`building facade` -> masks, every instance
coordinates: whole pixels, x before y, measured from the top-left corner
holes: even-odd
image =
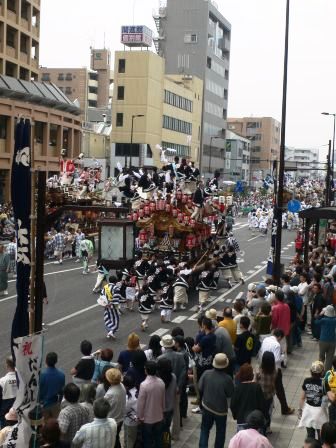
[[[268,174],[272,172],[273,160],[279,160],[280,152],[280,122],[270,117],[244,117],[242,118],[228,118],[228,128],[235,133],[240,135],[250,140],[251,142],[251,175],[254,180],[260,180]]]
[[[315,177],[319,177],[318,169],[319,167],[319,150],[315,148],[302,148],[286,147],[285,152],[285,164],[286,170],[290,172],[290,170],[293,166],[293,176],[297,178],[310,176]]]
[[[40,0],[0,0],[0,74],[9,76],[15,78],[19,78],[26,81],[37,80],[39,72],[39,46],[40,24]]]
[[[31,140],[31,161],[32,165],[53,174],[59,172],[59,161],[61,149],[67,149],[67,157],[76,158],[80,152],[81,144],[81,123],[79,119],[80,111],[57,87],[51,84],[37,82],[39,72],[40,0],[0,0],[0,203],[10,200],[10,181],[12,158],[15,143],[14,138],[15,126],[18,118],[22,117],[30,119],[32,125]]]
[[[41,80],[45,82],[50,82],[58,86],[63,93],[72,101],[77,103],[82,111],[81,116],[83,121],[87,121],[88,115],[88,109],[93,108],[103,108],[109,105],[110,98],[111,70],[110,66],[111,62],[111,55],[109,50],[105,49],[91,49],[91,64],[90,69],[86,68],[59,68],[41,67]]]
[[[251,181],[250,176],[250,149],[251,141],[233,132],[228,130],[227,133],[226,145],[225,154],[225,167],[224,176],[225,180],[230,180],[236,182],[239,180],[246,182],[249,186]]]
[[[159,145],[165,150],[173,149],[179,157],[199,162],[203,87],[203,82],[196,77],[179,75],[165,75],[165,60],[156,54],[149,51],[121,51],[115,53],[114,88],[112,115],[112,132],[111,173],[119,161],[122,165],[145,166],[161,166]]]
[[[158,35],[155,40],[157,53],[166,59],[166,74],[175,73],[196,76],[204,81],[201,152],[201,167],[204,174],[212,174],[215,169],[224,172],[224,155],[227,124],[228,91],[229,79],[230,53],[231,25],[219,11],[216,3],[211,0],[164,0],[153,16],[158,30]],[[207,173],[210,164],[211,173]]]

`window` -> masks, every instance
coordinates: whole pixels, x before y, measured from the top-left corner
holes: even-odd
[[[227,70],[225,70],[225,79],[228,80],[229,78],[229,71]]]
[[[20,39],[20,51],[23,53],[27,54],[28,52],[28,41],[29,37],[22,33],[21,32]]]
[[[117,95],[117,99],[120,100],[124,100],[124,96],[125,90],[124,86],[118,86]]]
[[[124,59],[119,59],[118,62],[118,73],[125,73],[126,64],[126,60]]]
[[[7,127],[8,117],[6,116],[0,116],[0,139],[6,139],[7,137]]]
[[[226,89],[224,89],[224,99],[227,100],[228,98],[228,90]]]
[[[15,44],[16,30],[13,28],[8,26],[7,29],[6,42],[7,46],[14,48],[15,48]]]
[[[205,112],[206,112],[213,115],[219,117],[217,118],[222,118],[223,116],[223,111],[221,107],[209,101],[205,101]]]
[[[67,94],[71,94],[72,92],[72,88],[70,87],[66,87],[65,92]]]
[[[189,112],[192,112],[193,108],[193,103],[192,101],[188,99],[175,94],[165,89],[164,94],[164,102],[178,108],[185,110]]]
[[[42,73],[42,75],[41,80],[44,81],[50,81],[50,74],[48,73]]]
[[[35,121],[35,139],[36,143],[40,143],[39,144],[43,143],[43,130],[44,124],[43,122]]]
[[[29,4],[25,1],[23,1],[21,7],[21,18],[26,19],[24,20],[28,20],[28,18]]]
[[[119,127],[123,127],[123,113],[117,113],[116,116],[116,126]]]
[[[214,82],[209,79],[206,79],[206,89],[212,93],[220,97],[220,98],[224,98],[224,90],[222,86]]]
[[[64,74],[63,73],[59,73],[58,76],[58,80],[60,81],[64,81]]]
[[[73,78],[71,73],[67,73],[65,79],[68,81],[72,81]]]
[[[209,57],[207,57],[207,66],[210,70],[212,67],[211,68],[212,65],[212,59]]]
[[[192,124],[169,116],[164,115],[163,118],[163,128],[172,130],[173,131],[186,134],[188,135],[192,135]]]
[[[57,134],[58,126],[54,124],[50,124],[49,144],[49,146],[55,147],[57,144]]]
[[[15,4],[15,0],[7,0],[7,9],[15,13],[16,13]]]
[[[197,34],[191,33],[186,33],[184,37],[184,43],[197,43]]]
[[[115,146],[115,156],[130,156],[132,150],[132,157],[138,157],[140,153],[140,145],[135,143],[134,142],[131,149],[131,145],[128,143],[116,143]],[[150,145],[147,145],[147,155],[148,153],[148,146]]]
[[[191,153],[191,148],[188,146],[177,144],[169,142],[164,142],[163,140],[162,145],[162,147],[165,148],[175,149],[176,151],[176,155],[182,157],[190,157]]]

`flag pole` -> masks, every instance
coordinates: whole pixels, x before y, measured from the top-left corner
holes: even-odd
[[[34,153],[31,149],[31,212],[30,216],[31,228],[31,238],[30,242],[31,246],[31,261],[30,284],[30,294],[29,317],[29,334],[34,334],[35,330],[35,282],[36,260],[36,175],[34,159]],[[32,144],[31,147],[32,150]]]

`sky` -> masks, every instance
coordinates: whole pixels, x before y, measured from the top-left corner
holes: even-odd
[[[336,113],[336,28],[334,24],[336,16],[336,0],[291,0],[290,18],[287,104],[286,145],[301,148],[319,148],[321,160],[325,161],[327,141],[333,137],[333,117],[321,115],[321,111]],[[283,69],[286,0],[216,0],[220,11],[232,25],[228,117],[257,116],[271,116],[281,121]],[[120,39],[120,26],[129,24],[146,25],[156,32],[151,12],[159,7],[159,0],[42,0],[41,14],[40,65],[52,67],[76,67],[89,66],[90,45],[97,48],[105,46],[113,51],[123,49]]]

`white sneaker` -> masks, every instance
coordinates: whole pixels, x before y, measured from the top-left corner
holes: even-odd
[[[116,339],[115,334],[114,336],[113,332],[109,332],[108,335],[108,337],[112,339]]]
[[[192,408],[192,413],[197,414],[201,413],[201,410],[199,406],[197,407],[193,409]]]
[[[8,290],[4,290],[3,293],[3,295],[8,296]]]
[[[75,262],[75,263],[79,263],[80,261],[80,259],[76,259]]]
[[[180,309],[185,310],[186,308],[186,306],[182,304],[180,308]]]

